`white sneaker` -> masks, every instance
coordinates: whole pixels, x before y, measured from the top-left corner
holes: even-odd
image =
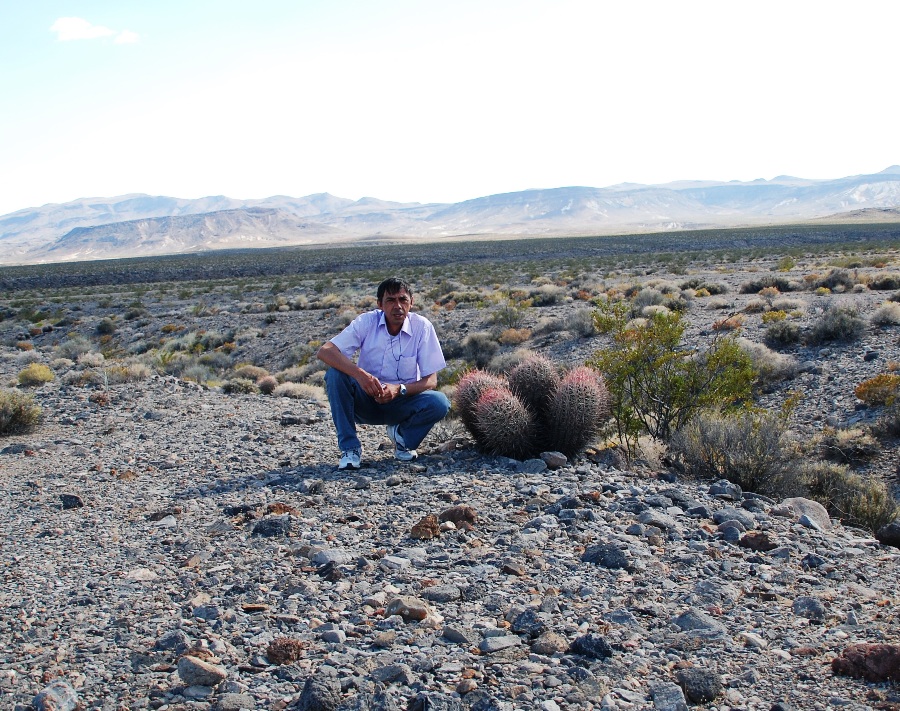
[[[386,428],[387,435],[394,444],[395,448],[395,458],[400,461],[407,462],[417,459],[417,451],[407,449],[404,444],[402,437],[398,431],[398,425],[387,425]]]
[[[359,469],[361,465],[361,452],[358,450],[349,450],[341,452],[341,458],[338,467],[339,470],[354,469]]]

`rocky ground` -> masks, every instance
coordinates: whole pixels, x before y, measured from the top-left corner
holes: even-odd
[[[235,394],[158,373],[128,384],[85,387],[61,379],[32,390],[46,417],[36,431],[0,439],[2,585],[0,599],[0,708],[169,709],[683,709],[900,709],[900,689],[889,681],[872,681],[837,672],[855,644],[898,645],[897,550],[834,520],[806,501],[774,501],[726,483],[685,481],[666,469],[590,453],[568,462],[552,456],[526,462],[482,457],[453,422],[437,427],[412,465],[394,462],[383,428],[363,427],[364,468],[355,473],[335,471],[337,452],[327,407],[318,401]],[[793,349],[797,361],[815,364],[766,396],[772,405],[791,387],[805,392],[795,423],[800,433],[867,420],[852,388],[900,357],[896,329],[869,329],[858,343]],[[196,327],[258,329],[255,337],[240,344],[242,357],[276,370],[294,345],[330,335],[340,323],[337,313],[289,310],[272,319],[224,304],[213,312],[160,304],[140,325],[120,327],[115,338],[138,341],[168,322]],[[565,362],[580,362],[604,341],[554,330],[526,345]],[[430,312],[444,340],[488,326],[489,312],[460,308]],[[7,340],[0,361],[0,377],[7,384],[34,355],[18,353]],[[721,314],[696,301],[690,309],[690,337],[700,337]],[[585,304],[570,302],[529,312],[528,319],[561,318]],[[835,294],[869,311],[886,298],[884,293]],[[870,466],[879,476],[896,477],[897,446]],[[34,338],[38,359],[50,363],[59,333]],[[732,288],[727,311],[740,312],[749,300]],[[759,316],[747,317],[745,334],[759,340]],[[807,319],[814,318],[818,297],[803,293]],[[887,656],[879,672],[900,667]]]

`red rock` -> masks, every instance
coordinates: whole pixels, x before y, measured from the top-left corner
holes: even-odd
[[[900,681],[900,645],[892,644],[854,644],[844,649],[841,655],[832,660],[832,669],[834,673],[859,678],[863,678],[871,682]]]

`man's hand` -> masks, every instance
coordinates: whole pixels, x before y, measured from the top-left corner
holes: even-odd
[[[381,403],[385,393],[386,386],[381,383],[378,378],[359,368],[359,373],[354,377],[362,388],[364,392]]]

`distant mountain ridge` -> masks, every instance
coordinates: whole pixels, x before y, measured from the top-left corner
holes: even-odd
[[[530,190],[487,196],[457,203],[398,203],[367,197],[356,201],[323,193],[303,197],[275,196],[259,200],[242,200],[219,196],[191,199],[133,194],[110,198],[84,198],[67,203],[22,210],[0,217],[0,264],[31,263],[157,255],[253,246],[262,247],[366,241],[431,240],[465,237],[603,235],[798,222],[854,214],[852,219],[865,220],[869,210],[880,220],[890,219],[891,211],[900,208],[900,166],[894,165],[878,173],[830,180],[811,180],[788,176],[747,182],[679,181],[662,185],[621,184],[605,188],[575,187]]]

